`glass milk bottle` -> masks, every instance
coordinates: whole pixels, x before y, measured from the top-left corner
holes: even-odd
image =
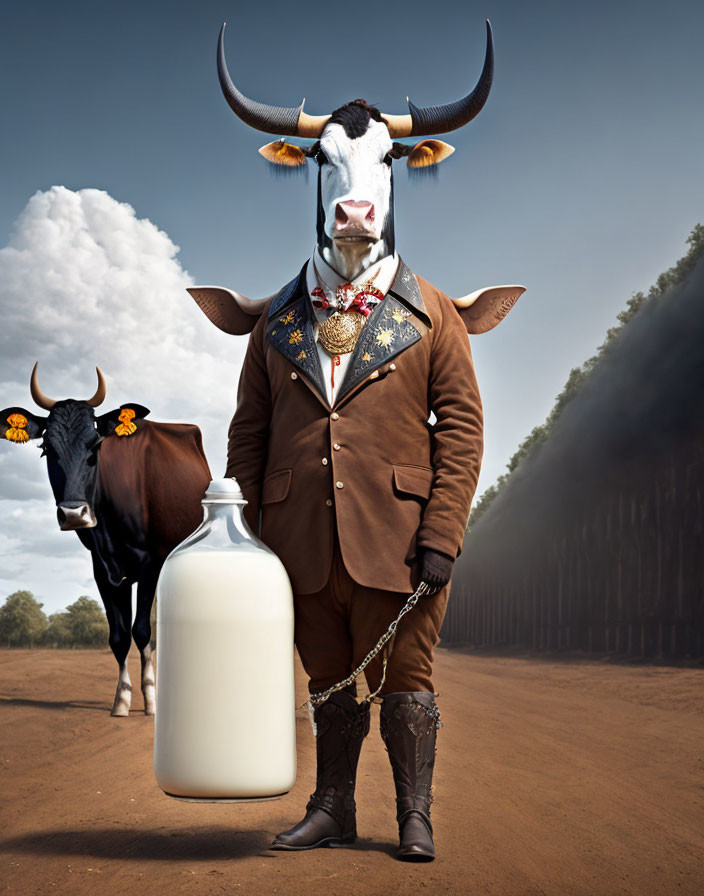
[[[295,710],[293,651],[294,620],[291,586],[281,561],[250,530],[241,514],[245,502],[235,479],[212,480],[203,499],[204,519],[200,527],[167,557],[157,584],[156,706],[154,760],[157,783],[169,796],[208,801],[267,799],[285,794],[293,786],[296,773]]]

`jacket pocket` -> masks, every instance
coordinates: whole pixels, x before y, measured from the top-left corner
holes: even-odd
[[[426,500],[430,497],[434,474],[432,468],[422,466],[394,464],[393,469],[394,483],[397,491],[404,494],[409,494]]]
[[[289,491],[292,473],[292,469],[286,469],[273,472],[265,476],[262,484],[261,501],[262,505],[279,502],[285,499]]]

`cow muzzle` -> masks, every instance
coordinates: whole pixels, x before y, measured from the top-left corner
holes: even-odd
[[[57,517],[61,531],[70,531],[74,530],[94,527],[98,524],[92,509],[86,502],[69,502],[60,504],[57,506]]]
[[[377,239],[374,203],[367,201],[346,200],[336,204],[335,213],[335,223],[332,237],[337,240],[363,240],[368,241]]]

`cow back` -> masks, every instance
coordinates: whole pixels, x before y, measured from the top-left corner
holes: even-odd
[[[164,423],[144,420],[134,435],[124,438],[113,436],[106,438],[101,446],[99,464],[100,503],[98,514],[111,530],[113,545],[119,540],[147,553],[157,562],[164,559],[172,549],[193,531],[202,520],[201,500],[212,476],[203,449],[201,432],[197,426],[189,424]]]

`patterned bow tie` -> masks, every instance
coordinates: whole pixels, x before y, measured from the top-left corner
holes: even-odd
[[[331,289],[327,291],[320,287],[315,287],[311,292],[312,303],[315,308],[325,310],[330,309],[341,312],[358,311],[366,317],[370,315],[375,305],[384,298],[384,294],[374,286],[373,278],[357,286],[348,283],[340,285],[333,294]]]

